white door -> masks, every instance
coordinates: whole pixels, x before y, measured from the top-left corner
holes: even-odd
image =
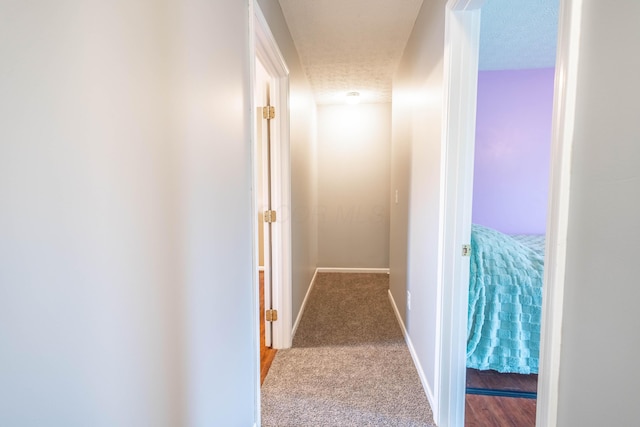
[[[272,231],[272,224],[269,219],[269,213],[274,210],[272,203],[272,149],[271,145],[272,135],[271,122],[265,115],[271,100],[271,90],[270,77],[261,62],[256,58],[256,82],[255,89],[256,123],[255,128],[257,149],[256,154],[257,178],[258,182],[256,196],[256,205],[258,209],[258,232],[259,264],[263,271],[264,288],[263,292],[264,298],[260,315],[264,317],[266,312],[273,309],[273,261],[272,252],[273,246]],[[264,334],[265,346],[272,347],[272,322],[265,320]]]

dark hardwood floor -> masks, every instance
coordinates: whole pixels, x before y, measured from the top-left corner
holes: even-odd
[[[277,351],[274,349],[265,345],[265,318],[264,295],[264,274],[261,270],[259,274],[260,296],[260,362],[261,384],[262,385]]]
[[[465,427],[534,427],[536,416],[536,399],[504,397],[476,395],[467,394],[465,406]]]
[[[467,393],[465,407],[465,427],[534,427],[536,416],[536,399],[479,395]],[[467,387],[473,388],[534,393],[537,391],[537,375],[503,374],[493,371],[480,371],[473,369],[467,369]]]
[[[533,374],[527,375],[519,374],[501,373],[491,370],[483,371],[467,368],[466,375],[466,386],[468,387],[498,390],[518,391],[534,393],[537,391],[537,384],[538,374]]]

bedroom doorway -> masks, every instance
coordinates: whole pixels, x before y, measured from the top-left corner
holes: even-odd
[[[516,66],[495,54],[502,51],[483,42],[485,35],[501,31],[511,35],[515,26],[520,37],[556,39],[558,0],[545,0],[545,8],[556,12],[536,15],[526,3],[520,4],[513,20],[522,22],[506,23],[496,18],[500,12],[494,1],[483,6],[480,39],[479,63],[473,169],[468,331],[466,367],[466,398],[467,424],[492,422],[484,414],[491,411],[496,419],[508,417],[500,412],[503,407],[515,408],[519,417],[516,424],[526,427],[535,425],[540,346],[547,209],[550,169],[555,66],[555,54],[530,60],[531,50],[524,48]],[[533,16],[541,22],[548,21],[544,34],[523,34],[526,23]]]
[[[465,408],[466,368],[466,331],[469,291],[469,260],[466,246],[471,243],[470,234],[472,218],[472,188],[478,66],[480,8],[484,6],[484,1],[450,0],[447,6],[445,44],[448,48],[445,57],[445,111],[444,138],[446,149],[443,165],[445,183],[443,198],[443,205],[440,276],[441,284],[452,283],[451,287],[442,285],[440,376],[439,382],[441,421],[443,425],[463,425]],[[538,425],[553,424],[557,397],[558,327],[554,320],[560,317],[562,254],[560,244],[566,231],[565,217],[567,213],[563,201],[566,196],[562,184],[568,177],[567,161],[565,153],[570,143],[568,130],[572,124],[572,108],[575,102],[571,72],[576,66],[575,46],[572,42],[576,36],[573,24],[580,19],[580,5],[563,4],[559,13],[561,22],[565,22],[566,28],[559,27],[558,60],[554,74],[555,81],[552,120],[552,156],[548,222],[546,235],[547,247],[545,261],[551,265],[545,273],[546,284],[544,289],[543,320],[540,356],[541,364],[537,409]]]
[[[499,403],[518,407],[523,415],[518,425],[533,426],[535,422],[544,268],[544,256],[549,178],[554,81],[554,68],[485,70],[481,56],[478,82],[472,213],[469,327],[466,389],[468,418],[478,417],[484,408],[491,408]],[[504,261],[511,269],[495,268]]]

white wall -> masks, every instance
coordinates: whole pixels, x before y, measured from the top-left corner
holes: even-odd
[[[292,311],[294,321],[298,315],[317,265],[317,217],[316,213],[317,199],[316,132],[316,108],[310,86],[302,69],[296,48],[291,37],[279,4],[277,0],[259,0],[260,7],[264,14],[289,69],[290,76],[291,170],[291,217],[286,219],[292,221]]]
[[[0,77],[0,142],[0,419],[1,425],[173,425],[181,419],[181,405],[179,307],[176,303],[179,267],[174,260],[178,235],[175,220],[175,180],[168,103],[169,89],[166,10],[154,8],[154,2],[94,4],[78,1],[1,2],[0,7],[0,53],[3,65]]]
[[[257,313],[252,280],[252,250],[250,110],[247,3],[233,0],[136,1],[89,2],[76,0],[0,2],[0,53],[3,65],[0,72],[0,227],[0,425],[102,426],[254,425],[257,388],[257,345],[253,337]]]
[[[640,45],[640,3],[633,1],[610,3],[590,1],[574,2],[573,7],[583,3],[582,20],[579,26],[580,41],[573,148],[571,155],[571,172],[563,313],[557,426],[635,425],[640,418],[637,412],[639,371],[637,357],[640,347],[637,314],[637,302],[639,298],[636,243],[640,240],[640,168],[640,127],[637,116],[640,88],[637,77],[640,69],[640,58],[630,53],[628,47]],[[560,26],[569,26],[566,15]]]
[[[389,268],[389,196],[390,172],[391,104],[361,104],[357,105],[323,105],[318,107],[318,263],[322,267],[342,267]]]
[[[439,296],[437,283],[439,247],[441,168],[442,143],[441,138],[443,98],[444,13],[446,0],[423,3],[394,80],[393,96],[391,194],[397,189],[399,194],[398,205],[392,199],[391,219],[390,290],[404,320],[428,385],[431,401],[437,408],[436,383],[438,313],[436,307]],[[411,292],[411,310],[407,307],[406,292]]]
[[[578,70],[576,113],[571,161],[568,239],[560,355],[559,397],[557,404],[557,426],[631,425],[639,419],[636,412],[638,373],[636,358],[640,345],[634,315],[638,295],[633,246],[640,237],[636,219],[640,217],[639,183],[640,135],[635,106],[640,93],[637,77],[640,61],[626,47],[640,44],[640,32],[636,21],[640,6],[634,2],[614,5],[598,2],[572,2],[575,6],[584,3],[582,20],[576,33],[580,35],[580,54]],[[409,192],[411,198],[391,207],[391,292],[402,313],[406,306],[405,291],[412,291],[412,309],[406,312],[405,321],[428,384],[435,386],[431,369],[436,358],[434,333],[438,326],[428,298],[437,298],[433,267],[428,260],[437,256],[433,231],[436,224],[436,195],[442,183],[438,175],[427,169],[440,167],[435,160],[441,153],[439,134],[441,113],[440,106],[443,45],[444,1],[424,3],[394,82],[391,191]],[[570,24],[566,16],[560,27]],[[405,244],[404,229],[408,238]]]
[[[248,3],[229,0],[212,2],[205,0],[184,0],[175,2],[175,37],[176,105],[180,194],[181,225],[184,236],[182,249],[184,276],[187,366],[186,376],[189,425],[252,425],[256,418],[254,394],[257,390],[253,367],[257,360],[257,344],[252,333],[258,321],[253,275],[253,230],[255,226],[252,210],[251,116],[250,65],[248,52],[249,22]]]

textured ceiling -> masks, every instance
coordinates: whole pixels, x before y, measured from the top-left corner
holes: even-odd
[[[302,64],[313,89],[317,104],[344,103],[347,91],[359,91],[362,102],[389,102],[391,98],[391,78],[396,69],[423,0],[280,0],[283,12],[301,59]]]
[[[279,0],[293,39],[318,104],[330,104],[343,103],[347,92],[360,91],[362,102],[391,102],[391,82],[423,0]],[[559,0],[487,0],[482,10],[480,46],[480,70],[554,67]]]
[[[481,11],[480,55],[479,68],[483,70],[518,69],[554,67],[556,51],[558,14],[559,0],[487,0]]]

